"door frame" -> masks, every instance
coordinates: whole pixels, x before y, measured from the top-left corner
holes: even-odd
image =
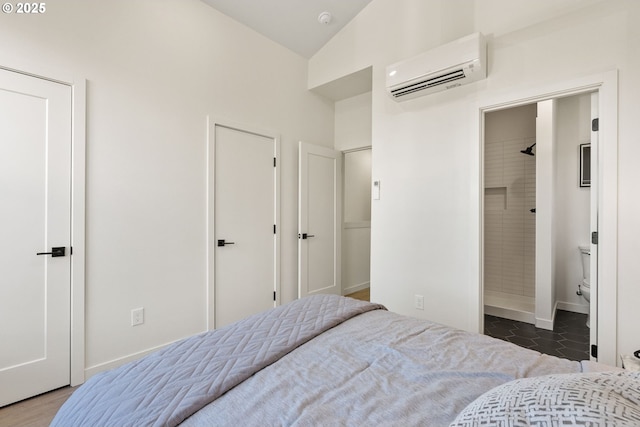
[[[342,250],[346,240],[346,230],[360,229],[367,228],[371,233],[371,220],[367,221],[359,221],[345,222],[346,215],[345,211],[346,203],[346,186],[347,182],[346,175],[346,154],[369,150],[372,156],[373,148],[371,145],[367,145],[359,147],[347,149],[340,151],[342,156],[342,183],[341,187],[342,195],[341,199],[342,207],[341,212],[342,218],[341,222],[342,226],[341,231],[341,255],[340,259],[341,263],[341,275],[345,274],[342,266],[344,265],[345,250]],[[342,280],[342,292],[344,296],[348,294],[370,288],[371,285],[369,273],[369,280],[351,287],[345,288],[346,284]],[[370,181],[369,189],[372,193],[372,182]],[[373,194],[370,194],[371,201],[373,201]],[[369,242],[369,253],[371,248],[371,242]],[[372,168],[368,171],[372,173]],[[369,255],[369,263],[371,258]]]
[[[72,254],[70,258],[71,268],[70,296],[71,300],[70,327],[70,386],[76,386],[85,382],[85,205],[86,171],[86,78],[74,76],[47,69],[35,68],[31,65],[27,66],[14,64],[3,57],[0,61],[0,68],[4,70],[65,85],[71,88],[72,111],[71,116],[71,207],[71,230],[70,243],[72,250]]]
[[[472,237],[477,243],[474,249],[480,256],[471,258],[477,264],[472,267],[477,273],[479,287],[471,290],[475,293],[469,308],[474,315],[479,334],[484,332],[484,286],[483,269],[484,251],[483,247],[484,201],[483,195],[484,181],[484,113],[510,108],[546,100],[593,92],[598,92],[599,96],[598,105],[600,120],[598,163],[598,232],[601,237],[598,252],[597,296],[598,302],[598,321],[597,330],[598,362],[616,366],[618,362],[617,333],[617,276],[618,172],[618,69],[605,72],[558,82],[536,85],[532,88],[521,87],[494,97],[486,96],[478,101],[472,120],[478,131],[478,143],[471,149],[476,150],[471,170],[477,172],[479,186],[472,189],[472,195],[475,199],[476,215],[470,216],[475,219],[469,230],[477,230],[477,235]]]
[[[215,205],[215,127],[220,126],[257,135],[273,140],[274,144],[275,171],[274,178],[274,192],[275,196],[274,207],[274,218],[276,229],[274,245],[275,263],[274,270],[275,296],[274,306],[280,305],[281,299],[281,253],[280,184],[281,180],[280,153],[280,135],[276,132],[223,119],[217,118],[213,115],[207,115],[206,120],[207,125],[206,132],[206,227],[206,303],[206,330],[215,330]]]

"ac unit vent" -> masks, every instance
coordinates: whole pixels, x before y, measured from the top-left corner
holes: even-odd
[[[393,99],[400,101],[456,87],[486,78],[486,42],[481,33],[476,33],[443,45],[410,59],[388,66],[386,70],[386,83],[387,91]]]
[[[394,97],[401,97],[409,94],[418,91],[448,83],[457,80],[465,78],[465,73],[461,68],[452,72],[447,73],[443,75],[426,79],[417,83],[416,83],[390,91]],[[453,87],[458,85],[454,85]]]

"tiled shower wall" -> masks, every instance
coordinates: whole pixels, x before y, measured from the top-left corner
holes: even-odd
[[[534,157],[519,152],[535,142],[535,138],[527,137],[505,140],[491,140],[488,134],[485,140],[485,173],[484,242],[484,278],[486,290],[531,297],[535,297],[535,214],[529,211],[535,208],[536,173]]]

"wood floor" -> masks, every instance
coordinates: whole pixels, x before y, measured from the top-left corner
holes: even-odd
[[[48,427],[58,410],[76,388],[65,387],[60,389],[56,390],[0,408],[0,427]]]
[[[366,301],[370,301],[370,288],[366,288],[366,289],[361,290],[345,296],[360,300]]]
[[[71,387],[65,387],[60,389],[18,402],[14,404],[0,408],[0,427],[44,427],[48,426],[59,409],[75,389]],[[362,290],[345,296],[360,300],[370,301],[370,288]]]

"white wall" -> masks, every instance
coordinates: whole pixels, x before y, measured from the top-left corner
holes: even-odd
[[[343,153],[344,159],[344,223],[370,222],[371,216],[371,148],[360,149],[348,151]]]
[[[335,102],[335,126],[334,131],[335,149],[339,151],[344,151],[371,146],[372,120],[371,115],[372,111],[371,96],[371,92],[365,93],[341,100]]]
[[[556,152],[557,158],[556,167],[555,206],[556,228],[556,271],[555,275],[556,289],[556,296],[559,303],[559,308],[584,313],[588,313],[588,306],[585,300],[576,294],[578,284],[582,284],[582,265],[578,246],[588,246],[590,242],[590,187],[579,187],[579,145],[590,142],[590,94],[558,99],[557,105],[557,143]]]
[[[343,294],[348,294],[369,287],[370,281],[370,248],[371,226],[371,149],[360,150],[364,147],[371,147],[371,92],[363,94],[335,102],[335,149],[344,152],[344,190],[342,242],[342,284]]]
[[[368,66],[373,66],[373,179],[382,180],[382,199],[372,204],[372,299],[384,303],[390,310],[434,320],[475,331],[479,330],[479,279],[476,267],[479,259],[479,234],[477,196],[479,190],[478,101],[547,84],[619,68],[619,149],[617,283],[607,284],[617,288],[618,354],[627,353],[640,347],[639,327],[635,318],[640,294],[637,279],[640,275],[640,264],[636,259],[640,249],[640,203],[635,195],[640,174],[635,159],[639,158],[640,110],[640,56],[636,53],[640,40],[640,2],[633,0],[584,1],[567,0],[517,1],[505,0],[453,2],[412,0],[375,0],[310,60],[309,86],[314,87]],[[487,79],[467,86],[398,104],[388,98],[384,91],[384,66],[475,31],[482,31],[488,38],[489,75]],[[413,309],[413,294],[425,295],[425,311]],[[440,20],[457,7],[461,11],[460,20]]]
[[[535,300],[536,327],[552,330],[555,316],[556,300],[556,285],[555,281],[556,263],[556,223],[555,208],[556,166],[556,144],[557,99],[549,99],[537,103],[536,134],[536,189],[535,260],[536,291]]]
[[[307,61],[196,0],[88,0],[84,1],[60,0],[47,3],[47,13],[37,16],[0,14],[0,64],[29,71],[44,70],[88,79],[87,97],[86,364],[89,374],[135,354],[206,329],[206,169],[206,114],[259,128],[274,130],[281,134],[282,200],[282,302],[287,302],[297,297],[297,141],[302,140],[333,147],[334,114],[333,104],[306,90]],[[145,325],[130,327],[130,309],[145,307]]]

